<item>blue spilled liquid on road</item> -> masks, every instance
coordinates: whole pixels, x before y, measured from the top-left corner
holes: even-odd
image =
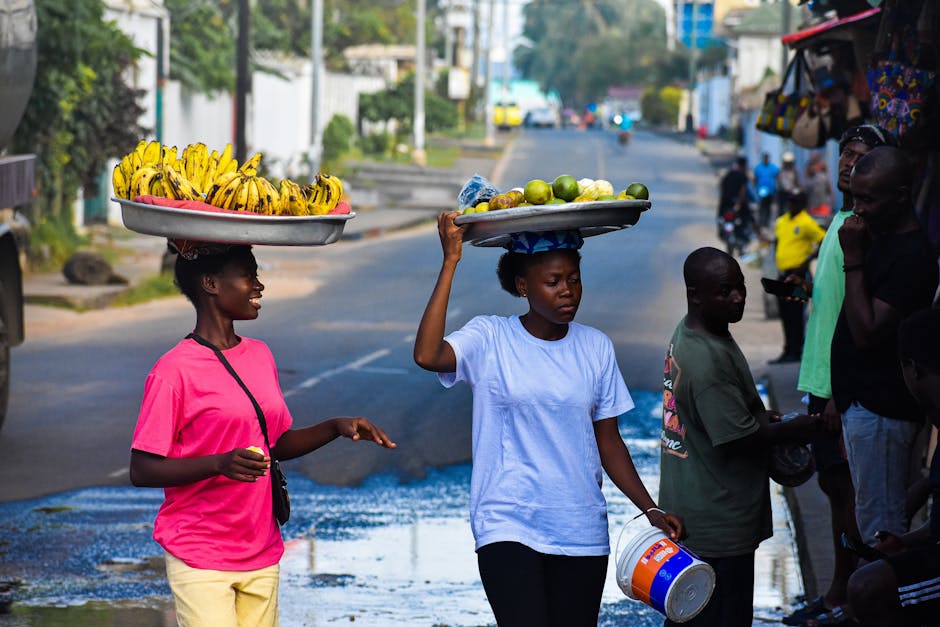
[[[406,482],[389,474],[373,476],[358,487],[321,486],[298,474],[289,474],[293,516],[283,530],[287,547],[281,563],[281,625],[313,627],[353,621],[358,625],[471,626],[495,624],[479,580],[468,516],[470,465],[466,464],[430,470],[424,479]],[[0,612],[1,626],[45,626],[78,624],[154,626],[172,623],[172,603],[163,570],[162,549],[151,539],[153,519],[162,500],[162,490],[126,487],[79,490],[30,501],[0,504]],[[781,499],[775,498],[775,537],[759,549],[755,601],[757,614],[771,621],[783,614],[781,608],[801,592],[792,538]],[[620,419],[621,431],[645,484],[655,496],[658,482],[660,415],[660,394],[641,392],[634,394],[638,407]],[[600,625],[661,626],[663,617],[651,608],[627,598],[617,585],[612,560],[603,597]],[[631,503],[605,480],[613,551],[621,528],[638,512]]]

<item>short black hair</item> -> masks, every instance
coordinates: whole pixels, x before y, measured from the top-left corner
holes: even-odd
[[[903,320],[899,326],[898,335],[898,342],[899,358],[903,361],[910,359],[919,365],[935,373],[940,373],[940,309],[932,308],[918,311]]]
[[[200,280],[202,276],[209,274],[219,274],[228,263],[241,260],[253,263],[255,262],[251,245],[236,245],[221,253],[200,255],[191,260],[185,259],[182,255],[178,255],[174,267],[174,283],[179,290],[191,303],[196,304],[200,293]]]
[[[912,189],[914,170],[912,163],[908,156],[900,149],[888,146],[880,146],[873,149],[859,159],[853,170],[853,174],[860,175],[867,175],[874,174],[880,182],[889,183],[898,187],[906,187],[908,191]]]
[[[686,288],[694,288],[699,286],[712,266],[717,262],[738,264],[732,256],[725,252],[713,247],[701,247],[689,254],[684,263],[683,268],[683,276]]]
[[[517,297],[521,296],[516,287],[515,278],[524,277],[529,268],[539,263],[548,253],[559,252],[565,252],[571,255],[580,262],[581,256],[577,249],[558,249],[551,251],[546,251],[530,254],[508,251],[501,255],[497,264],[496,273],[502,288],[510,294]]]

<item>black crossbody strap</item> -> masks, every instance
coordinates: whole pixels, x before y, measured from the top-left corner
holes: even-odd
[[[195,333],[190,333],[185,339],[192,339],[198,343],[212,350],[220,361],[247,395],[251,402],[256,412],[257,416],[267,449],[270,455],[271,447],[269,441],[265,417],[260,406],[250,391],[220,350],[214,345],[205,339]]]

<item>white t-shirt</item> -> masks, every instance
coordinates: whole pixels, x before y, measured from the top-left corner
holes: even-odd
[[[635,407],[617,364],[611,340],[599,330],[572,322],[565,337],[556,341],[540,340],[526,331],[518,317],[479,316],[445,338],[456,354],[456,373],[439,373],[440,381],[446,388],[465,380],[473,388],[473,466],[471,482],[471,523],[477,548],[501,541],[519,542],[541,553],[576,556],[609,555],[609,545],[606,502],[601,491],[602,468],[592,422],[617,416]]]

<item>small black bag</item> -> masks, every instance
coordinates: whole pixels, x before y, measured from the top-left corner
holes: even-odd
[[[290,519],[290,501],[286,478],[280,468],[278,460],[272,457],[270,469],[272,496],[273,513],[279,524],[283,525]],[[202,337],[194,333],[190,333],[186,337],[212,350],[220,361],[248,396],[256,412],[267,449],[270,455],[271,448],[268,437],[266,422],[262,409],[244,383],[220,350]]]

